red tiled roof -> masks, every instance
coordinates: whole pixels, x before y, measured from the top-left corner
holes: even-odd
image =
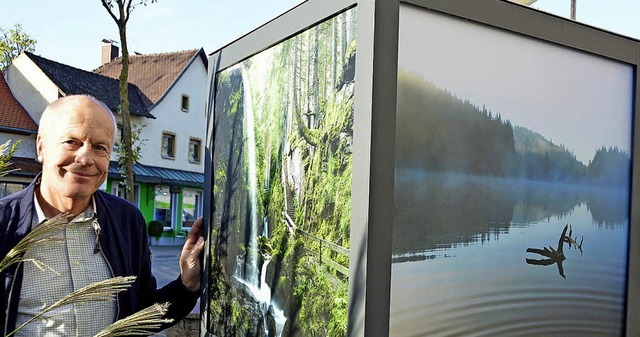
[[[0,127],[23,130],[30,131],[37,131],[38,127],[37,125],[28,113],[14,97],[2,73],[0,71]]]
[[[138,55],[129,55],[129,67],[128,82],[136,85],[150,101],[148,106],[157,102],[181,73],[195,55],[203,49],[194,49],[184,51],[154,54]],[[95,73],[117,79],[120,75],[122,58],[120,57],[109,62],[94,70]],[[204,57],[206,63],[206,54]]]

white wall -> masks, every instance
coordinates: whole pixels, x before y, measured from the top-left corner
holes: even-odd
[[[142,159],[138,162],[148,165],[204,173],[205,117],[205,111],[207,88],[207,71],[202,60],[198,58],[191,65],[182,75],[162,100],[150,111],[157,119],[146,119],[147,126],[143,130],[141,138],[147,139],[142,151]],[[161,153],[162,136],[165,131],[174,133],[176,137],[176,154],[175,159],[163,159]],[[189,141],[191,137],[200,139],[202,146],[202,161],[198,164],[190,163],[188,157]],[[188,112],[181,111],[181,101],[183,93],[190,97],[190,107]]]
[[[42,113],[48,104],[58,98],[58,89],[56,85],[23,53],[15,59],[5,72],[5,76],[8,84],[15,97],[38,124]]]
[[[155,120],[144,117],[136,116],[130,116],[130,121],[133,128],[137,125],[148,125],[154,122]],[[122,119],[122,115],[118,112],[114,113],[114,117],[118,126],[120,126],[123,124]],[[119,157],[114,144],[114,147],[110,159],[112,161],[118,161]],[[116,143],[118,142],[120,137],[119,134],[116,134]],[[146,142],[142,146],[147,146]],[[144,140],[144,136],[140,138]]]

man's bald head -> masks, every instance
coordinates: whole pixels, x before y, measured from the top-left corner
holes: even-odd
[[[109,108],[104,103],[89,95],[71,95],[59,98],[47,106],[42,115],[39,123],[38,134],[41,135],[49,130],[56,127],[57,121],[59,121],[60,116],[66,112],[81,110],[87,111],[87,113],[103,113],[112,120],[113,130],[112,134],[114,135],[112,144],[112,148],[115,142],[115,136],[117,127],[115,118]]]

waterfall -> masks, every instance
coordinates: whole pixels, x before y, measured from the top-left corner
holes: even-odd
[[[268,266],[271,260],[271,257],[267,255],[264,259],[263,265],[261,269],[260,283],[260,287],[258,291],[259,295],[256,296],[260,303],[263,316],[263,322],[266,330],[267,328],[267,315],[270,306],[274,318],[276,331],[275,332],[275,337],[280,337],[287,319],[283,310],[278,307],[276,303],[271,300],[271,290],[266,280],[266,275]],[[269,237],[269,232],[268,219],[265,215],[264,219],[263,236],[267,238]]]
[[[257,188],[256,149],[254,114],[251,93],[249,86],[249,80],[244,67],[242,67],[242,76],[245,119],[244,118],[247,141],[248,157],[248,173],[250,192],[250,205],[251,209],[250,216],[251,224],[249,246],[247,248],[249,252],[249,261],[247,261],[247,275],[245,275],[245,279],[257,287],[258,285],[258,256],[257,233],[258,229],[257,200]]]
[[[287,319],[284,314],[284,311],[279,308],[276,303],[271,301],[271,290],[269,286],[265,280],[267,268],[270,261],[270,257],[266,257],[262,268],[261,277],[260,287],[258,291],[258,298],[260,302],[260,305],[263,316],[263,323],[266,331],[268,326],[267,321],[267,315],[270,307],[271,307],[276,327],[275,336],[280,337],[285,324]]]
[[[268,229],[269,231],[268,223],[268,219],[265,215],[263,222],[263,229],[262,234],[264,237],[268,237]]]
[[[267,270],[271,257],[267,255],[264,256],[264,260],[260,274],[260,279],[258,280],[258,233],[257,189],[256,148],[254,114],[251,93],[249,87],[250,82],[246,71],[243,66],[241,69],[243,88],[245,121],[244,127],[246,131],[248,160],[248,176],[250,192],[250,221],[251,223],[249,244],[247,248],[249,252],[245,276],[241,274],[242,258],[238,258],[236,266],[235,277],[246,286],[260,306],[263,317],[265,335],[269,336],[267,321],[269,308],[271,307],[276,325],[275,336],[280,337],[285,323],[287,319],[284,315],[284,311],[279,308],[271,299],[271,290],[266,281],[266,276]],[[263,228],[262,235],[268,238],[268,220],[265,215],[263,222]]]

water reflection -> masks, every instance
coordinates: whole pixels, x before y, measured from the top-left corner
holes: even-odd
[[[448,174],[435,174],[417,170],[405,170],[397,172],[396,183],[390,313],[390,336],[552,336],[619,335],[623,328],[628,230],[628,191],[573,184],[552,183]],[[536,264],[557,265],[549,268],[539,268]]]
[[[564,243],[568,244],[569,248],[574,247],[580,250],[582,256],[582,246],[584,238],[583,236],[579,244],[577,242],[572,236],[572,229],[570,229],[569,235],[566,235],[567,229],[571,227],[568,223],[564,228],[559,238],[557,248],[555,249],[551,246],[542,249],[534,248],[528,248],[526,252],[538,254],[547,258],[543,259],[536,259],[526,258],[526,264],[546,266],[556,264],[560,275],[565,279],[564,269],[562,263],[566,258],[564,251]]]
[[[611,190],[585,185],[527,181],[523,180],[462,175],[423,173],[419,170],[403,170],[396,175],[396,201],[393,243],[394,263],[411,258],[406,255],[428,251],[451,248],[472,243],[484,243],[490,240],[497,240],[501,234],[507,234],[515,228],[529,226],[534,223],[570,218],[574,209],[584,204],[593,216],[593,223],[608,228],[618,228],[626,223],[628,216],[628,190]],[[424,254],[418,254],[415,259],[425,259]]]

